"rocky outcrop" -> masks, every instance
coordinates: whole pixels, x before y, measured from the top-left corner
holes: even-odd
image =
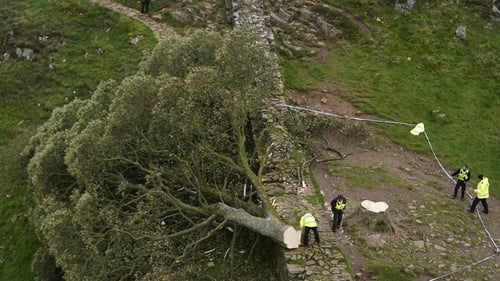
[[[500,21],[500,9],[498,8],[499,4],[497,0],[492,0],[492,14],[491,18],[496,21]]]
[[[319,1],[310,0],[306,1],[290,0],[286,1],[252,0],[226,0],[226,10],[228,14],[228,22],[238,25],[244,24],[251,26],[253,30],[259,34],[262,39],[270,44],[271,51],[278,47],[281,54],[291,57],[298,57],[314,55],[317,54],[315,48],[325,48],[328,42],[343,32],[337,26],[346,22],[355,26],[371,40],[373,40],[371,33],[368,27],[354,17],[343,10],[330,4],[325,4]],[[279,44],[275,44],[274,40],[279,40]]]

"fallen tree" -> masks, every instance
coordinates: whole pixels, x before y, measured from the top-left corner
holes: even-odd
[[[168,264],[173,267],[194,254],[194,250],[227,226],[238,225],[270,238],[288,248],[298,247],[297,232],[274,216],[261,179],[271,147],[268,141],[268,125],[260,116],[275,89],[275,63],[252,34],[241,29],[224,36],[214,32],[199,32],[185,38],[175,37],[158,45],[142,64],[137,74],[122,81],[104,81],[89,100],[76,100],[54,111],[51,118],[38,131],[24,152],[30,159],[28,170],[35,201],[33,220],[38,234],[45,246],[44,255],[54,259],[63,272],[65,280],[131,280],[138,276],[149,275]],[[254,186],[252,194],[242,194],[245,183]]]

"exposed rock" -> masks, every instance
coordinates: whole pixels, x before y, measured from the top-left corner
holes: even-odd
[[[288,264],[286,265],[289,273],[294,275],[297,274],[303,273],[307,270],[305,268],[299,265],[295,264]]]
[[[461,39],[465,40],[467,38],[466,27],[464,26],[460,26],[456,29],[455,34],[455,35]]]
[[[446,251],[446,248],[443,247],[437,244],[434,244],[434,249],[438,250],[439,251]]]
[[[492,6],[492,10],[493,14],[491,17],[492,19],[496,21],[500,21],[500,10],[496,4],[497,0],[493,0]]]
[[[332,25],[319,16],[317,19],[316,17],[316,24],[319,29],[324,35],[329,36],[333,36],[338,33],[338,30]]]
[[[397,0],[395,6],[396,11],[406,14],[410,12],[413,8],[416,2],[415,0],[406,0],[406,2],[404,3],[399,3],[399,1]]]
[[[20,47],[16,48],[16,54],[18,58],[24,58],[29,61],[32,61],[35,57],[34,51],[32,49],[28,48],[18,48]]]
[[[140,35],[137,36],[135,36],[130,42],[131,45],[137,45],[139,41],[144,37]]]
[[[413,241],[414,245],[419,249],[423,249],[425,246],[425,242],[422,240],[418,240],[420,241]]]

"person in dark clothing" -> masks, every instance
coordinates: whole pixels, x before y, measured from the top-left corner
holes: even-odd
[[[148,13],[149,11],[149,7],[151,0],[142,0],[141,3],[141,13]]]
[[[342,221],[343,213],[345,209],[346,205],[346,198],[341,194],[338,195],[338,196],[333,199],[330,203],[332,212],[333,212],[333,222],[332,227],[334,233],[337,229],[340,228]]]
[[[461,188],[461,200],[465,199],[464,198],[466,187],[466,182],[470,180],[471,176],[471,174],[469,170],[468,169],[467,165],[463,165],[462,167],[458,169],[453,173],[452,172],[451,176],[457,176],[457,180],[454,191],[453,198],[457,197],[458,190]]]

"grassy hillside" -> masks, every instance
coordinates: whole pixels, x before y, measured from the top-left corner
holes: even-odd
[[[28,224],[29,217],[30,199],[27,188],[24,164],[19,157],[19,153],[23,148],[36,126],[48,117],[53,108],[62,105],[66,96],[70,99],[87,97],[102,79],[119,79],[136,71],[144,51],[152,48],[156,42],[149,29],[125,17],[120,17],[104,9],[91,5],[86,1],[37,1],[33,0],[13,1],[0,0],[1,35],[0,54],[8,53],[11,59],[0,62],[0,244],[0,280],[32,280],[31,266],[31,258],[39,245],[32,228]],[[29,48],[34,50],[35,58],[32,62],[16,56],[16,48]],[[138,34],[145,36],[138,45],[129,45],[130,40]]]
[[[335,1],[335,5],[341,7],[368,25],[375,38],[375,42],[364,39],[337,42],[329,51],[328,61],[321,63],[309,60],[283,62],[285,84],[292,88],[302,89],[335,87],[341,90],[342,94],[364,112],[386,119],[411,123],[424,122],[428,134],[439,158],[447,169],[454,170],[466,162],[474,175],[474,186],[479,173],[489,176],[492,187],[498,186],[500,179],[499,162],[500,112],[500,37],[500,23],[490,19],[491,7],[478,1],[460,1],[460,5],[453,1],[440,1],[418,2],[411,14],[403,15],[396,12],[393,7],[393,2],[385,4],[379,1]],[[431,154],[424,137],[412,137],[408,132],[410,128],[390,125],[376,126],[395,141],[415,151]],[[467,38],[463,40],[454,35],[458,26],[466,26]],[[500,189],[492,188],[491,193],[500,197]]]
[[[337,42],[330,50],[328,61],[321,63],[311,60],[285,61],[283,65],[285,84],[290,88],[303,89],[336,87],[363,111],[387,119],[409,122],[424,122],[438,155],[447,168],[455,169],[466,161],[474,174],[483,173],[489,176],[492,182],[492,193],[499,197],[500,170],[496,169],[499,163],[500,110],[500,23],[489,20],[488,11],[492,8],[479,1],[437,1],[419,2],[411,15],[398,15],[393,9],[393,1],[359,1],[337,0],[334,4],[341,7],[370,26],[376,42],[361,39]],[[80,0],[30,0],[14,1],[0,0],[0,18],[1,54],[10,53],[11,59],[0,64],[0,280],[33,280],[30,268],[31,257],[39,245],[28,223],[30,203],[24,166],[18,155],[35,128],[48,117],[52,109],[63,104],[64,98],[87,98],[101,79],[119,79],[134,72],[145,50],[151,49],[156,43],[150,31],[136,22]],[[423,137],[411,137],[406,127],[379,126],[380,130],[408,148],[425,153],[430,153]],[[16,47],[34,49],[36,57],[34,62],[15,57]],[[460,24],[467,27],[467,40],[456,39],[454,32]],[[159,11],[161,4],[170,5],[173,0],[152,1],[151,11]],[[137,46],[129,45],[130,40],[138,34],[145,36]],[[133,7],[140,8],[136,1],[118,1]],[[345,38],[364,38],[361,36],[345,36]]]

